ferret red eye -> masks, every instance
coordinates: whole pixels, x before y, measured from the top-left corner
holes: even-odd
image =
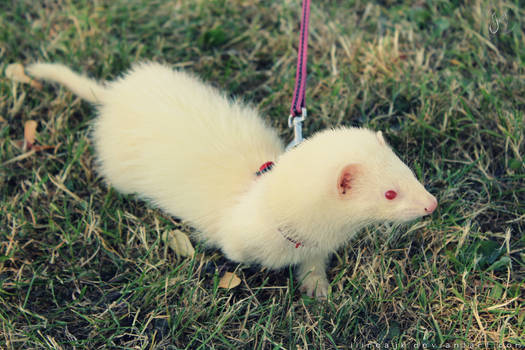
[[[389,200],[392,200],[396,198],[397,194],[398,193],[392,190],[388,190],[390,191],[385,192],[385,198]]]

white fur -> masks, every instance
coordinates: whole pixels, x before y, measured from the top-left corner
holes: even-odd
[[[320,132],[290,151],[283,153],[283,146],[274,130],[266,126],[255,110],[237,101],[232,101],[190,74],[173,70],[160,64],[148,63],[137,65],[123,78],[103,85],[74,73],[64,66],[38,63],[29,67],[28,72],[36,77],[62,83],[87,100],[98,104],[99,113],[93,135],[101,172],[113,186],[125,193],[137,193],[169,213],[189,221],[201,232],[201,236],[208,244],[221,248],[230,259],[240,262],[257,263],[274,269],[297,263],[303,289],[310,295],[325,296],[329,286],[325,272],[325,262],[331,253],[351,238],[355,232],[367,224],[380,221],[406,221],[431,213],[437,203],[387,145],[381,134],[366,129],[344,128]],[[259,177],[254,176],[259,166],[268,161],[276,162],[273,170]],[[349,190],[341,192],[340,179],[348,169],[352,169]],[[397,199],[389,201],[383,195],[388,189],[398,192]],[[302,243],[298,248],[286,236]]]
[[[66,86],[75,93],[90,102],[94,103],[98,103],[100,98],[104,93],[104,87],[93,80],[73,72],[66,66],[59,64],[53,64],[39,63],[27,67],[28,73],[32,75],[37,76],[41,79],[54,81]]]

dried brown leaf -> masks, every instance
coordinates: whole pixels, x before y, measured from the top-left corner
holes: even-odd
[[[179,255],[185,257],[189,257],[194,255],[195,251],[193,246],[191,242],[186,234],[179,230],[173,230],[175,231],[165,232],[163,236],[163,239],[174,252]]]
[[[222,277],[219,282],[218,286],[219,288],[230,289],[237,287],[241,282],[241,279],[233,273],[229,272],[226,272]]]
[[[6,67],[5,72],[6,77],[12,80],[17,82],[30,84],[33,88],[42,89],[42,84],[39,82],[26,75],[23,64],[18,63],[14,63],[9,65]]]
[[[30,120],[25,123],[24,128],[24,144],[25,148],[30,149],[33,145],[35,141],[36,134],[37,122],[33,120]]]
[[[54,149],[58,146],[52,145],[33,145],[32,150],[35,150],[33,151],[38,152],[51,149]]]

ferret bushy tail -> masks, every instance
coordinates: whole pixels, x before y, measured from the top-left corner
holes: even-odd
[[[39,79],[51,81],[64,85],[76,94],[88,101],[95,104],[101,103],[102,97],[106,91],[103,85],[99,83],[95,80],[74,72],[67,67],[61,64],[36,63],[29,65],[26,69],[27,73],[36,78]]]

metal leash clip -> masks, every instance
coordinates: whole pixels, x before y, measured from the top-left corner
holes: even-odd
[[[287,151],[291,149],[296,146],[303,141],[302,132],[302,123],[305,119],[307,115],[307,110],[303,106],[301,116],[293,116],[291,113],[288,119],[288,125],[291,129],[293,126],[294,132],[294,139],[287,145],[286,150]]]

